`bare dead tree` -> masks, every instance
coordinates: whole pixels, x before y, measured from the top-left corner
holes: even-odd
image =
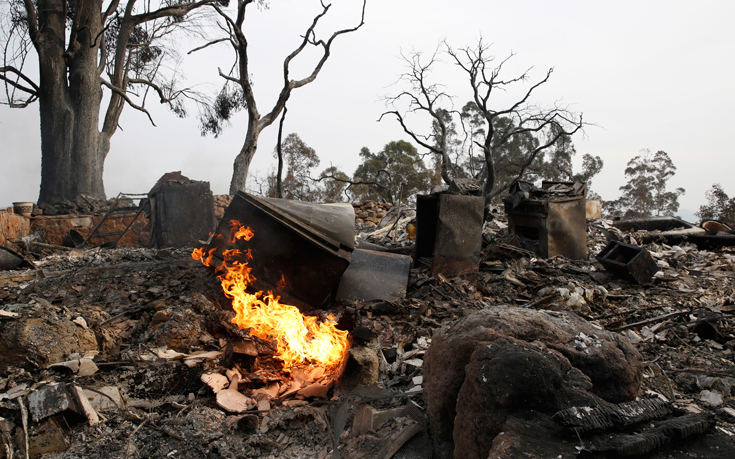
[[[501,193],[515,182],[521,180],[529,166],[533,163],[541,152],[551,147],[563,136],[570,136],[582,129],[584,124],[581,114],[577,115],[564,107],[556,106],[546,109],[528,103],[533,91],[548,81],[554,69],[549,69],[543,79],[531,85],[518,101],[504,108],[496,109],[490,105],[490,99],[494,92],[506,91],[508,87],[528,80],[530,69],[518,76],[506,80],[500,76],[504,64],[513,57],[513,53],[493,67],[494,56],[488,54],[489,48],[480,38],[476,47],[454,50],[445,42],[447,52],[468,75],[473,93],[473,99],[487,123],[485,141],[479,145],[484,154],[485,160],[486,177],[483,194],[489,200]],[[495,157],[497,151],[514,137],[529,133],[543,138],[537,147],[527,152],[520,164],[520,170],[515,180],[500,188],[496,187]],[[507,117],[511,121],[504,130],[495,130],[495,120],[501,117]]]
[[[283,164],[284,164],[283,158],[282,143],[283,126],[287,112],[287,107],[284,107],[282,115],[279,124],[278,137],[277,142],[276,149],[278,160],[277,172],[276,177],[276,198],[283,198],[282,185]]]
[[[222,20],[220,28],[228,34],[227,40],[236,52],[236,63],[229,74],[219,71],[220,76],[241,90],[237,97],[242,97],[241,103],[248,112],[248,123],[244,144],[234,161],[233,174],[230,187],[230,195],[245,189],[249,167],[256,152],[258,139],[262,130],[272,124],[283,110],[293,91],[314,81],[330,56],[333,43],[340,36],[357,30],[364,25],[365,8],[367,0],[363,0],[360,22],[357,26],[336,31],[326,40],[317,38],[315,30],[319,22],[329,11],[331,4],[321,3],[322,11],[314,19],[303,35],[300,45],[283,60],[283,84],[276,102],[267,113],[263,114],[258,109],[250,76],[248,52],[248,41],[243,28],[247,8],[255,0],[238,0],[235,17],[227,13],[223,7],[217,4],[211,4]],[[320,48],[321,57],[308,75],[300,79],[291,79],[290,68],[292,61],[308,47]],[[217,39],[203,46],[205,47],[223,40]],[[220,113],[214,113],[215,119]],[[209,119],[216,124],[217,120]],[[225,121],[227,117],[220,117]]]
[[[106,2],[83,0],[72,2],[57,0],[6,0],[1,4],[4,29],[0,78],[4,84],[5,91],[3,103],[13,107],[25,107],[34,102],[39,101],[41,128],[42,174],[39,203],[51,203],[63,200],[74,200],[82,194],[105,199],[103,180],[104,161],[110,149],[110,140],[117,130],[122,112],[126,105],[144,113],[153,121],[146,107],[147,96],[153,95],[179,115],[184,115],[181,97],[194,97],[190,89],[179,88],[175,69],[166,72],[167,62],[175,62],[176,54],[165,43],[178,31],[196,32],[196,10],[216,0],[170,2],[158,1],[141,3],[136,0]],[[26,73],[26,67],[32,52],[36,52],[38,61],[38,80]],[[110,98],[101,121],[103,87],[110,91]]]
[[[418,134],[406,124],[405,116],[398,110],[389,111],[382,114],[379,121],[387,114],[391,114],[395,116],[405,132],[418,144],[432,153],[441,156],[441,175],[446,184],[451,184],[458,176],[454,164],[451,160],[447,145],[448,135],[448,130],[446,114],[451,113],[441,107],[445,104],[450,105],[452,97],[444,91],[443,86],[430,82],[429,78],[432,68],[436,65],[438,48],[427,61],[423,61],[423,53],[415,52],[408,56],[401,54],[408,65],[408,71],[399,77],[399,81],[409,86],[410,89],[401,92],[397,95],[388,98],[388,104],[395,106],[407,99],[408,104],[407,113],[414,114],[428,114],[438,129],[437,135],[431,134]]]
[[[529,80],[530,69],[515,77],[507,78],[500,76],[504,65],[514,54],[494,65],[495,58],[488,53],[489,47],[480,39],[476,47],[470,47],[454,50],[445,41],[442,46],[454,63],[467,73],[472,91],[472,98],[486,124],[482,133],[482,141],[474,141],[482,151],[485,162],[478,176],[483,183],[483,195],[489,204],[491,200],[523,177],[542,152],[550,148],[563,136],[570,136],[585,127],[582,117],[563,107],[542,108],[529,102],[533,92],[548,81],[553,71],[549,69],[544,78],[533,84],[521,94],[516,102],[504,107],[496,108],[490,97],[498,92],[507,92],[510,88]],[[430,82],[430,73],[437,64],[437,52],[425,63],[420,52],[405,57],[409,70],[400,77],[399,82],[406,84],[409,88],[388,99],[388,104],[395,107],[406,103],[408,108],[402,113],[397,108],[384,113],[394,115],[406,133],[421,146],[441,157],[443,179],[448,185],[459,176],[457,165],[452,163],[448,149],[447,115],[455,116],[457,112],[453,110],[444,110],[441,106],[451,106],[452,98],[442,85]],[[514,179],[498,187],[496,164],[501,151],[514,139],[526,135],[535,137],[538,141],[514,160],[517,175]],[[434,133],[422,135],[407,124],[406,116],[419,113],[428,114],[434,126]],[[460,115],[464,133],[468,132]]]

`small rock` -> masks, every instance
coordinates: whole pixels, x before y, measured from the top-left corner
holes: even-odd
[[[86,389],[82,391],[94,409],[99,412],[122,410],[123,402],[119,389],[115,386],[106,386],[104,387],[98,388],[94,391]]]
[[[159,311],[156,311],[151,319],[151,325],[164,322],[168,320],[169,318],[169,314],[168,312],[161,310],[157,310]]]
[[[298,394],[308,398],[326,398],[328,390],[328,387],[319,383],[314,383],[305,387],[297,392]]]
[[[723,395],[719,391],[703,390],[700,394],[700,400],[703,402],[716,407],[723,405]]]
[[[55,384],[43,386],[32,392],[28,395],[29,411],[34,422],[38,422],[45,418],[62,412],[70,408],[70,397],[65,384]]]
[[[43,366],[64,361],[67,356],[75,352],[82,354],[88,351],[97,350],[97,343],[95,334],[90,329],[81,327],[71,320],[63,316],[55,314],[49,311],[43,311],[45,317],[24,317],[11,321],[0,321],[0,353],[0,367],[5,367],[10,365],[25,367],[30,365],[29,360]]]
[[[346,387],[353,387],[377,384],[379,377],[379,360],[376,351],[370,348],[364,347],[352,347],[349,351],[349,356],[343,376],[341,379],[341,384]]]

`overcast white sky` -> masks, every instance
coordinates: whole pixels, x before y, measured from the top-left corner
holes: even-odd
[[[603,172],[592,181],[592,188],[605,199],[618,198],[626,163],[642,149],[666,150],[678,169],[669,186],[687,188],[680,201],[685,219],[705,201],[705,192],[718,182],[730,196],[735,195],[733,150],[735,47],[735,1],[636,0],[599,1],[567,0],[368,0],[365,27],[340,39],[335,44],[333,54],[314,83],[293,92],[284,133],[296,132],[322,159],[320,170],[334,164],[351,174],[359,163],[358,153],[363,145],[377,152],[389,141],[407,138],[393,119],[377,120],[385,109],[384,97],[397,91],[393,83],[405,67],[399,53],[420,50],[430,54],[444,38],[455,47],[473,46],[481,35],[500,59],[515,51],[508,75],[532,67],[532,81],[542,78],[548,67],[555,67],[551,80],[537,93],[536,102],[547,106],[559,101],[584,114],[585,121],[596,124],[574,138],[579,160],[584,153],[601,156],[605,162]],[[227,193],[232,171],[232,163],[244,140],[245,114],[238,115],[220,138],[201,137],[195,116],[182,120],[149,102],[157,127],[152,127],[143,114],[126,107],[105,166],[105,187],[109,198],[120,192],[146,193],[163,173],[178,170],[193,179],[209,181],[214,194]],[[272,0],[270,9],[249,11],[248,26],[252,71],[259,110],[264,114],[275,100],[283,59],[299,41],[299,36],[320,8],[317,0]],[[37,200],[40,182],[40,145],[38,106],[21,110],[0,106],[0,207],[15,201]],[[224,46],[218,50],[206,51],[185,58],[182,70],[188,84],[219,85],[217,67],[229,69],[232,53]],[[462,71],[446,60],[434,75],[456,99],[458,109],[469,99],[469,87]],[[353,26],[359,19],[360,0],[335,0],[326,29]],[[264,173],[271,167],[277,129],[275,123],[262,133],[253,167]],[[416,123],[416,130],[429,128]]]

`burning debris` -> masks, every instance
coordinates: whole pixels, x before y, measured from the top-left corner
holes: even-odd
[[[320,367],[322,373],[338,368],[343,361],[348,347],[347,331],[337,329],[335,317],[329,314],[325,322],[318,322],[316,317],[303,315],[297,307],[281,303],[275,293],[259,291],[250,294],[249,289],[254,280],[250,263],[257,263],[252,254],[254,249],[248,247],[243,249],[228,249],[223,251],[224,260],[217,266],[212,265],[215,248],[211,249],[208,254],[201,249],[195,249],[191,256],[196,260],[201,260],[205,266],[215,267],[217,271],[223,272],[219,277],[225,296],[231,300],[235,315],[231,321],[241,329],[248,331],[249,336],[274,341],[277,348],[274,357],[283,362],[283,369],[290,373],[295,369],[305,366],[314,373],[320,373],[315,368]],[[248,243],[251,239],[257,239],[252,229],[233,219],[230,223],[231,244],[240,239]],[[248,261],[244,262],[237,261],[243,254]]]
[[[649,237],[665,230],[620,229],[617,222],[598,220],[581,234],[587,256],[577,259],[560,255],[545,257],[521,244],[524,233],[512,230],[502,211],[478,230],[480,252],[469,250],[472,267],[459,275],[433,271],[439,248],[409,268],[413,225],[424,218],[396,205],[363,234],[354,234],[354,206],[319,206],[240,196],[213,200],[227,207],[209,245],[194,251],[190,248],[49,249],[18,244],[11,247],[37,269],[18,268],[0,273],[0,438],[4,457],[132,457],[312,457],[323,458],[561,457],[643,454],[651,458],[730,457],[735,451],[734,371],[735,256],[729,246],[704,250],[689,238]],[[378,292],[369,282],[396,282],[370,299],[339,294],[352,268],[359,270],[349,291]],[[628,275],[641,252],[651,258],[642,265],[649,275],[643,283]],[[620,258],[607,248],[615,240],[614,248],[634,246],[632,260]],[[541,201],[580,192],[555,185]],[[622,272],[606,267],[612,260],[623,265]],[[373,258],[359,261],[365,251]]]

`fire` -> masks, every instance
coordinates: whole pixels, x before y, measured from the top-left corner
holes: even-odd
[[[326,322],[318,323],[316,317],[305,316],[294,306],[281,304],[278,297],[271,292],[265,293],[261,291],[253,294],[247,292],[247,287],[255,280],[247,263],[231,259],[236,256],[250,261],[253,259],[251,249],[243,250],[227,250],[223,252],[224,261],[218,268],[225,272],[219,276],[225,295],[232,300],[233,308],[236,314],[232,321],[241,329],[249,329],[250,335],[275,341],[277,345],[277,358],[283,361],[284,369],[288,370],[301,365],[317,365],[328,369],[336,367],[340,364],[349,345],[346,331],[337,329],[335,318],[330,314]],[[254,237],[254,230],[232,219],[230,235],[233,243],[237,238],[247,241]],[[215,248],[207,252],[203,249],[195,249],[192,254],[193,258],[211,267]],[[286,280],[282,277],[277,287],[283,288]]]

